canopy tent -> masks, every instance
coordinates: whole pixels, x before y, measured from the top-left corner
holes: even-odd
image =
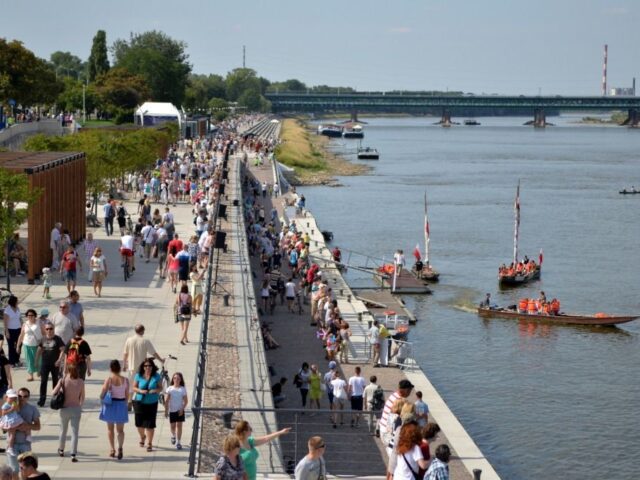
[[[182,129],[182,114],[172,103],[164,102],[146,102],[138,108],[135,113],[135,124],[143,126],[154,126],[169,121],[177,121],[179,125],[180,129]]]

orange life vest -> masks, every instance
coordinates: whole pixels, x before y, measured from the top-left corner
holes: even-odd
[[[527,312],[530,314],[534,314],[537,313],[537,309],[535,300],[533,299],[529,299],[528,302],[527,308]]]
[[[523,312],[528,310],[527,309],[527,308],[529,300],[530,299],[524,298],[520,300],[519,305],[519,310]]]

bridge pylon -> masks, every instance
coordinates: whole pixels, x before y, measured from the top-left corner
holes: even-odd
[[[546,114],[543,108],[536,108],[534,111],[534,117],[533,126],[536,128],[545,128],[547,124],[546,119]]]
[[[640,127],[640,112],[636,109],[629,109],[628,111],[628,115],[627,119],[621,124],[628,126],[632,128],[636,128]]]
[[[442,127],[450,127],[452,126],[451,117],[451,113],[449,109],[443,109],[441,119],[439,123]]]

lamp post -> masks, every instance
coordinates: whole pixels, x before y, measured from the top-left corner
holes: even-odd
[[[86,85],[87,84],[83,83],[82,87],[82,91],[83,111],[83,125],[86,124]]]

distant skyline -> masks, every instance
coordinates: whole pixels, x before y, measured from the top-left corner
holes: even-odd
[[[604,44],[609,44],[608,87],[630,87],[634,75],[640,82],[640,0],[539,0],[532,2],[521,0],[400,0],[392,2],[382,0],[322,1],[267,0],[222,2],[210,0],[193,0],[189,2],[127,0],[82,1],[76,0],[24,0],[2,4],[3,23],[0,36],[21,41],[38,56],[47,59],[55,50],[69,51],[84,60],[88,58],[93,37],[98,29],[106,30],[108,45],[129,35],[155,29],[187,44],[187,52],[195,74],[224,74],[242,65],[242,49],[246,45],[246,66],[272,82],[295,78],[307,84],[352,87],[358,90],[442,90],[484,93],[538,95],[600,95]]]

